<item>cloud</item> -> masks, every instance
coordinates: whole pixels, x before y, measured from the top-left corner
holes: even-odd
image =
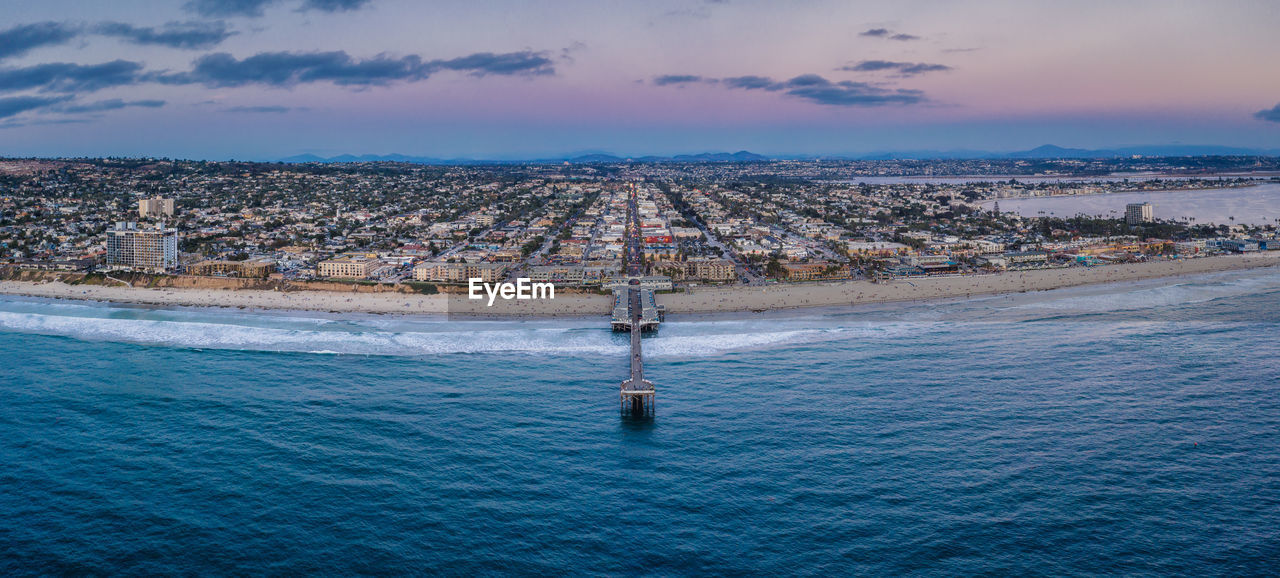
[[[559,59],[564,62],[571,64],[575,62],[574,54],[580,52],[586,51],[588,47],[585,43],[578,41],[573,41],[567,46],[561,49],[559,55]]]
[[[140,72],[143,67],[141,63],[122,60],[117,60],[93,65],[83,65],[71,63],[50,63],[18,68],[0,69],[0,92],[14,92],[24,90],[37,89],[43,92],[90,92],[107,88],[138,83],[142,79]]]
[[[744,90],[761,90],[780,93],[823,105],[849,107],[870,107],[896,104],[901,105],[919,104],[928,101],[923,92],[918,90],[885,88],[866,83],[847,81],[834,82],[816,74],[805,74],[783,81],[778,81],[762,76],[744,76],[719,79],[688,75],[670,75],[655,77],[653,83],[658,86],[683,85],[692,83],[717,84],[731,89]]]
[[[661,75],[653,78],[653,84],[660,86],[678,85],[704,82],[704,77],[693,75]]]
[[[190,0],[183,6],[188,10],[205,17],[261,17],[265,7],[276,2],[278,0]]]
[[[930,72],[953,70],[950,66],[940,64],[900,62],[881,60],[866,60],[853,64],[844,66],[837,69],[842,71],[865,72],[894,71],[903,76],[913,76]]]
[[[38,114],[54,113],[66,115],[102,112],[132,107],[156,108],[166,105],[165,101],[151,100],[126,101],[119,99],[111,99],[81,104],[73,103],[71,94],[59,96],[21,96],[0,98],[0,119],[7,119],[29,111]],[[5,128],[35,124],[63,124],[69,122],[81,122],[86,119],[54,119],[56,120],[28,121],[6,120]]]
[[[0,119],[11,117],[25,112],[49,107],[69,100],[70,96],[51,97],[29,96],[19,96],[15,97],[0,98]]]
[[[337,12],[358,10],[371,3],[371,0],[305,0],[300,10],[318,10],[326,12]]]
[[[1270,109],[1266,109],[1256,112],[1253,116],[1258,119],[1271,122],[1280,122],[1280,104],[1277,104],[1276,106]]]
[[[834,106],[849,106],[868,107],[895,104],[905,105],[923,103],[926,99],[922,91],[907,89],[888,89],[864,83],[848,81],[832,82],[820,76],[811,74],[796,77],[784,83],[784,89],[786,94],[820,104]]]
[[[240,60],[227,53],[214,53],[197,58],[190,72],[156,76],[155,80],[168,84],[202,84],[209,87],[234,87],[256,84],[279,87],[318,82],[328,82],[343,86],[363,86],[386,85],[396,81],[418,81],[444,70],[465,72],[475,76],[498,75],[549,75],[555,72],[553,62],[545,53],[529,51],[509,53],[478,53],[452,59],[425,61],[415,55],[396,57],[385,55],[358,61],[342,51],[311,53],[274,52],[257,54]]]
[[[119,99],[109,99],[83,104],[74,104],[59,106],[53,109],[58,112],[71,114],[101,112],[133,107],[152,108],[157,108],[162,107],[167,103],[162,100],[148,100],[126,101]]]
[[[187,10],[206,17],[261,17],[268,6],[279,4],[282,0],[189,0],[184,6]],[[360,9],[371,4],[373,0],[304,0],[297,10],[302,11],[314,10],[331,13],[351,11]]]
[[[728,87],[738,89],[745,89],[749,90],[753,89],[776,90],[781,86],[773,80],[767,77],[747,75],[747,76],[733,77],[722,79],[722,83]]]
[[[232,87],[253,84],[284,86],[321,81],[328,81],[341,85],[372,85],[422,77],[422,61],[416,56],[393,58],[382,56],[358,62],[342,51],[316,53],[298,53],[282,52],[262,53],[240,60],[227,53],[216,53],[203,56],[196,60],[191,72],[176,76],[174,84],[197,83],[212,87]]]
[[[514,75],[518,74],[535,75],[543,75],[554,74],[553,61],[542,52],[521,51],[518,52],[498,54],[485,52],[447,60],[437,60],[426,64],[427,68],[469,72],[478,76],[491,75]]]
[[[263,106],[236,106],[225,109],[226,112],[241,113],[271,113],[276,114],[285,113],[293,109],[286,106],[265,105]]]
[[[158,45],[182,49],[203,49],[215,46],[237,33],[230,30],[224,22],[171,22],[159,28],[153,27],[137,27],[129,24],[117,22],[108,22],[97,25],[92,29],[99,34],[121,38],[137,44],[148,45]]]
[[[65,24],[54,22],[44,22],[17,26],[0,32],[0,59],[20,56],[35,48],[66,43],[79,34],[79,29]]]
[[[919,36],[903,33],[896,33],[890,29],[882,28],[872,28],[859,33],[860,36],[868,37],[883,38],[900,41],[911,41],[920,39]]]

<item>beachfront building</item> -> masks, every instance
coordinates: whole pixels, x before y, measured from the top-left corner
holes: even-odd
[[[847,268],[828,262],[815,262],[811,263],[784,263],[785,279],[789,281],[808,281],[824,279],[839,278],[847,275]]]
[[[686,263],[686,277],[718,282],[733,281],[737,279],[737,273],[733,262],[726,259],[708,259],[704,260],[691,260]]]
[[[175,213],[175,200],[171,198],[152,198],[139,200],[138,207],[139,217],[143,219],[149,218],[172,217]]]
[[[178,263],[178,237],[176,229],[167,229],[159,227],[143,229],[132,222],[117,222],[113,228],[107,231],[107,244],[106,260],[107,266],[127,268],[144,272],[163,273],[176,267]]]
[[[1127,224],[1132,225],[1154,221],[1153,207],[1150,203],[1144,202],[1142,203],[1131,203],[1126,205],[1125,219]]]
[[[483,282],[492,283],[499,281],[505,276],[508,266],[501,263],[463,263],[431,262],[417,265],[413,270],[413,276],[415,281],[432,282],[466,283],[471,279],[479,279]]]
[[[382,264],[379,260],[367,255],[349,255],[333,259],[322,261],[317,265],[317,275],[321,277],[344,278],[355,278],[359,279],[368,278],[372,272]]]
[[[275,263],[263,259],[236,261],[226,260],[207,260],[187,266],[186,270],[188,274],[200,276],[214,276],[252,278],[267,278],[275,269]]]
[[[1020,252],[1009,252],[1002,255],[1008,267],[1041,267],[1048,264],[1048,254],[1042,251],[1024,251]]]

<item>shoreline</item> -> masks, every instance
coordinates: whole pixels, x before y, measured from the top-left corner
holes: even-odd
[[[1280,266],[1280,251],[1245,255],[1228,255],[1100,266],[1014,271],[990,274],[900,279],[886,282],[854,281],[770,285],[762,287],[699,287],[689,292],[658,294],[658,301],[672,314],[757,313],[771,311],[949,299],[1042,291],[1062,288]],[[482,301],[470,301],[459,295],[424,295],[393,293],[358,293],[315,291],[284,292],[248,289],[233,290],[219,289],[138,288],[74,285],[52,282],[0,281],[0,295],[155,306],[406,315],[445,315],[478,320],[490,319],[583,317],[609,315],[613,297],[605,295],[565,294],[552,300],[506,301],[487,308]]]
[[[1251,188],[1270,182],[1268,178],[1256,178],[1247,183],[1235,185],[1179,188],[1173,188],[1142,190],[1112,191],[1084,193],[1037,195],[1022,195],[984,200],[979,203],[980,208],[987,208],[1001,200],[1012,201],[1039,199],[1052,199],[1082,197],[1089,197],[1130,194],[1167,193],[1227,190]]]

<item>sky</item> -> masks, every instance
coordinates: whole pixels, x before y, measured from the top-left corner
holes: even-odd
[[[299,154],[401,154],[450,158],[545,158],[589,152],[635,155],[747,150],[768,155],[845,155],[918,150],[1015,151],[1046,144],[1087,148],[1180,144],[1280,148],[1280,4],[1273,1],[1041,1],[609,0],[115,0],[111,1],[6,0],[0,24],[0,156],[154,156],[199,159],[271,160]]]

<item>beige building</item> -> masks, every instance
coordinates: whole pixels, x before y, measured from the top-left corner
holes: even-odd
[[[191,275],[204,276],[233,276],[245,278],[267,278],[275,269],[275,264],[270,262],[257,260],[248,261],[207,260],[187,266],[187,273]]]
[[[1143,203],[1131,203],[1126,205],[1126,211],[1125,215],[1126,223],[1131,225],[1149,222],[1154,220],[1153,206],[1149,203],[1145,202]]]
[[[369,256],[345,256],[339,258],[323,261],[317,265],[317,275],[321,277],[350,278],[366,278],[382,263],[376,259]]]
[[[736,268],[731,261],[723,259],[716,259],[712,260],[694,260],[686,263],[687,275],[693,278],[711,281],[732,281],[737,279]]]
[[[144,218],[172,216],[175,214],[175,200],[171,198],[152,198],[139,200],[138,205],[138,210],[140,218]]]
[[[497,282],[503,278],[507,269],[506,265],[499,263],[460,263],[433,262],[417,265],[413,271],[413,276],[416,281],[462,283],[466,283],[469,279],[478,278],[483,282],[490,283]]]

